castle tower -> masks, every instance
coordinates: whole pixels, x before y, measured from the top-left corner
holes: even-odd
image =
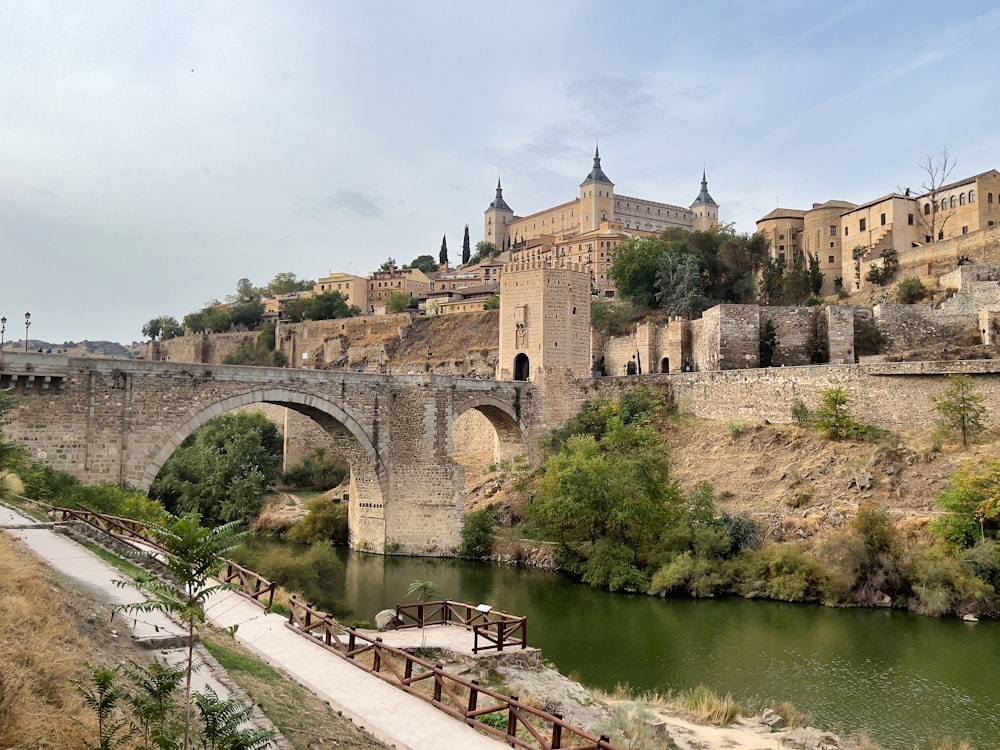
[[[503,251],[509,239],[509,228],[514,217],[514,213],[502,196],[502,188],[499,176],[498,178],[495,197],[485,212],[484,227],[484,240],[494,244],[498,251]]]
[[[580,233],[597,230],[602,222],[614,220],[614,184],[607,176],[601,168],[601,161],[598,145],[595,150],[592,170],[580,185]]]
[[[708,191],[706,172],[703,168],[703,175],[700,192],[690,207],[693,213],[693,230],[698,231],[706,231],[712,227],[718,225],[718,215],[719,207]]]
[[[497,376],[498,380],[528,380],[537,383],[545,379],[553,380],[591,377],[590,326],[590,273],[584,265],[569,264],[564,268],[551,267],[544,261],[507,264],[500,277],[499,356]]]

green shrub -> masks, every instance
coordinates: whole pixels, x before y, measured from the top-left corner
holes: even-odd
[[[810,410],[801,399],[796,399],[793,403],[791,409],[791,416],[794,422],[800,427],[804,427],[809,426],[812,422],[813,416]]]
[[[497,520],[493,510],[486,509],[466,515],[462,531],[462,543],[458,553],[460,558],[479,560],[488,558],[492,552],[497,524]]]
[[[861,355],[875,355],[881,353],[884,349],[888,342],[886,338],[872,321],[861,321],[855,328],[854,344],[856,354]]]
[[[899,304],[913,304],[927,297],[928,290],[920,280],[915,277],[909,277],[900,282],[896,289],[896,299]]]
[[[685,593],[695,597],[710,597],[727,590],[732,578],[733,568],[722,559],[699,555],[686,551],[676,556],[669,562],[660,568],[653,577],[650,586],[650,593],[661,595]]]
[[[813,413],[813,423],[823,432],[824,436],[831,440],[864,439],[871,437],[872,433],[871,429],[853,420],[850,415],[849,408],[850,400],[846,391],[838,386],[823,391],[821,395],[821,404]]]
[[[331,457],[323,447],[316,447],[281,475],[281,481],[284,486],[297,489],[308,489],[320,491],[326,491],[339,485],[347,475],[348,469]]]
[[[308,514],[294,525],[286,535],[289,540],[298,543],[307,543],[330,542],[336,545],[346,545],[348,541],[348,506],[343,503],[338,504],[325,497],[316,497],[306,503]]]
[[[645,592],[649,586],[649,578],[635,566],[635,553],[625,546],[608,539],[602,539],[595,544],[591,553],[584,566],[582,580],[592,586],[606,588],[610,591]]]
[[[761,549],[747,552],[741,559],[739,588],[742,595],[752,598],[763,597],[786,601],[817,601],[823,598],[823,592],[828,578],[826,570],[821,562],[798,547],[790,544],[770,544]]]

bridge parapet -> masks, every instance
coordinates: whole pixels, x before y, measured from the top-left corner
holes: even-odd
[[[11,388],[21,391],[33,388],[37,388],[43,391],[52,389],[58,390],[64,387],[69,371],[69,358],[65,356],[28,353],[23,354],[4,352],[0,358],[0,390]]]

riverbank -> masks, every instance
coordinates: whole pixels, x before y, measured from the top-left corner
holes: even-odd
[[[769,735],[770,729],[759,722],[743,722],[727,727],[702,726],[675,712],[638,713],[635,705],[619,698],[603,704],[578,684],[542,665],[540,657],[526,664],[516,658],[501,666],[493,655],[471,662],[454,649],[435,646],[435,639],[455,636],[455,628],[429,628],[428,641],[456,671],[502,681],[506,688],[532,699],[547,709],[563,712],[567,719],[601,732],[616,721],[627,728],[641,726],[652,735],[646,747],[682,748],[729,747],[739,750],[813,746],[790,744],[799,741],[794,731]],[[470,729],[417,701],[419,707],[432,712],[419,718],[407,715],[414,699],[349,666],[283,627],[283,617],[262,616],[259,609],[230,593],[209,604],[209,615],[224,629],[238,624],[237,639],[270,663],[282,666],[296,679],[319,693],[321,699],[345,706],[370,689],[385,689],[369,709],[354,707],[354,721],[376,729],[384,716],[404,717],[404,737],[390,737],[400,747],[421,747],[418,735],[426,735],[429,715],[443,722],[447,732]],[[142,654],[139,641],[109,628],[110,619],[102,618],[110,604],[100,596],[100,587],[80,582],[74,613],[89,611],[91,615],[71,618],[80,621],[94,647],[77,645],[72,651],[79,659],[116,663]],[[375,748],[381,746],[346,722],[339,730],[318,724],[314,706],[304,705],[293,721],[303,735],[338,741],[341,746]],[[5,568],[41,567],[27,549],[38,545],[41,535],[57,536],[47,529],[21,529],[0,535],[0,541],[18,548],[16,564],[5,562]],[[59,590],[63,591],[69,576],[80,575],[81,561],[92,554],[78,547],[72,554],[48,554],[48,563],[60,572]],[[492,747],[497,744],[473,732],[460,742],[463,748],[475,747],[480,738]],[[252,699],[267,710],[272,690],[253,693]],[[433,739],[434,747],[459,747],[438,736]],[[404,631],[390,636],[413,639],[420,635],[415,631]],[[30,519],[19,518],[4,524],[30,526]],[[331,677],[330,672],[339,662],[347,672]],[[318,684],[324,681],[337,683],[327,694]],[[106,570],[108,581],[120,575],[111,567]],[[275,648],[282,635],[291,639],[285,646]],[[45,725],[44,712],[32,711],[38,720]],[[359,679],[371,684],[359,688],[353,681]],[[284,747],[312,747],[294,742]],[[224,640],[214,644],[227,650]],[[72,543],[60,538],[60,546]],[[835,747],[850,748],[854,745],[844,744]],[[73,747],[70,741],[58,746]]]

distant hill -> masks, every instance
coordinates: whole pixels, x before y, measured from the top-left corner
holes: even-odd
[[[106,341],[89,341],[85,340],[80,342],[67,341],[60,344],[34,339],[28,339],[28,352],[43,352],[65,354],[72,356],[110,357],[134,359],[145,348],[145,344],[136,342],[128,345],[123,345],[116,342]],[[23,341],[8,341],[4,343],[4,351],[24,351]]]

